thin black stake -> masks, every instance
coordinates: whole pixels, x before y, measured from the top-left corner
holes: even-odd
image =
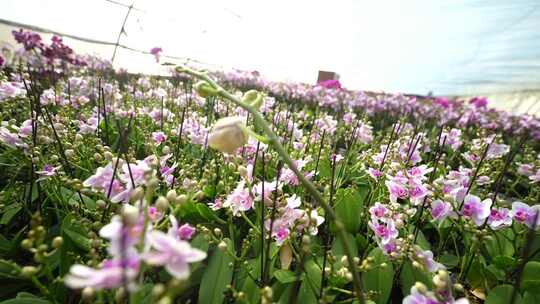
[[[330,244],[332,240],[332,237],[327,228],[329,227],[327,214],[325,213],[325,230],[324,238],[323,243],[324,241],[323,249],[324,253],[323,257],[322,274],[320,287],[319,294],[319,299],[321,299],[323,294],[324,287],[326,283],[326,274],[325,270],[327,262],[327,257]],[[334,187],[336,163],[336,147],[334,147],[334,153],[332,163],[332,172],[330,188],[330,194],[329,205],[331,206],[333,205]],[[350,267],[354,267],[354,265],[349,265]]]
[[[276,188],[274,194],[273,202],[273,206],[271,214],[271,219],[269,229],[269,238],[268,243],[266,247],[265,260],[266,261],[264,269],[262,284],[265,285],[268,283],[268,279],[269,272],[268,270],[270,266],[269,264],[271,259],[269,258],[270,254],[271,240],[274,222],[276,214],[276,205],[278,197],[278,188],[281,171],[282,165],[281,159],[277,165]]]
[[[527,139],[527,135],[523,133],[522,138],[514,150],[510,153],[506,159],[505,163],[502,170],[497,178],[493,188],[493,194],[492,201],[495,205],[497,196],[500,190],[501,185],[507,170],[510,164],[514,158],[522,148]]]
[[[105,124],[105,139],[106,145],[108,145],[110,144],[109,137],[109,123],[108,119],[107,110],[105,99],[105,96],[103,88],[101,88],[101,92],[103,107],[103,112]]]
[[[445,145],[447,137],[445,136],[442,143],[439,147],[438,152],[434,160],[433,166],[433,170],[430,175],[428,182],[428,184],[431,184],[435,176],[438,166],[439,161],[443,154],[442,148]],[[421,225],[422,221],[422,217],[425,207],[426,202],[428,197],[428,195],[426,195],[423,200],[416,225],[414,227],[414,243],[416,243],[417,238],[419,230],[419,228]]]
[[[261,211],[260,223],[261,237],[261,278],[265,272],[264,271],[265,262],[264,255],[265,232],[264,223],[265,216],[264,215],[264,207],[265,201],[264,203],[265,193],[265,162],[266,164],[265,157],[265,153],[266,152],[262,151],[261,160],[261,168],[262,180],[261,178],[262,184],[260,209]]]

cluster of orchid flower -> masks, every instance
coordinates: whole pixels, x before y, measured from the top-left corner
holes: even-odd
[[[190,276],[189,264],[204,260],[208,254],[198,249],[192,248],[188,241],[193,237],[194,228],[186,224],[179,227],[175,216],[169,216],[171,226],[166,233],[153,229],[152,224],[158,219],[151,216],[152,212],[149,207],[147,211],[152,222],[147,223],[143,212],[136,206],[125,204],[122,209],[122,215],[113,216],[111,222],[99,230],[99,235],[109,241],[108,252],[112,258],[102,261],[100,268],[94,269],[84,265],[77,264],[72,266],[69,273],[64,279],[67,286],[74,288],[92,288],[96,290],[125,287],[129,290],[135,290],[138,285],[137,279],[141,268],[141,261],[149,265],[164,266],[168,273],[178,279],[186,279]]]
[[[7,64],[12,67],[21,59],[39,71],[43,64],[62,68],[63,77],[45,82],[37,95],[34,84],[49,76],[14,70],[0,74],[0,106],[3,120],[0,126],[0,166],[5,169],[6,190],[1,191],[2,201],[17,201],[10,207],[0,203],[1,223],[8,223],[23,208],[15,194],[23,192],[24,210],[44,214],[47,221],[65,229],[62,218],[69,214],[80,220],[80,226],[106,240],[106,247],[95,241],[88,256],[77,253],[67,274],[58,272],[69,288],[104,292],[117,288],[136,295],[150,281],[158,300],[164,293],[159,267],[163,266],[173,283],[193,279],[194,286],[215,287],[207,282],[226,282],[216,287],[218,300],[245,300],[248,285],[261,290],[248,295],[265,303],[292,296],[295,289],[302,296],[313,295],[305,302],[364,301],[366,297],[379,303],[389,302],[390,290],[375,290],[369,280],[379,281],[372,267],[390,277],[389,286],[409,279],[399,272],[408,263],[434,284],[413,283],[392,289],[392,300],[404,298],[402,303],[468,303],[468,299],[454,299],[456,292],[471,297],[493,288],[495,283],[474,284],[467,276],[472,264],[489,263],[480,241],[502,235],[513,239],[505,244],[514,252],[523,251],[522,259],[502,255],[510,270],[498,279],[519,284],[522,267],[536,255],[525,251],[530,238],[540,227],[540,188],[539,119],[528,115],[515,116],[489,108],[487,98],[474,98],[468,101],[381,94],[347,90],[337,81],[328,81],[315,85],[270,82],[255,72],[174,73],[169,80],[146,76],[126,80],[123,69],[110,78],[111,62],[97,58],[78,56],[57,37],[47,46],[37,34],[20,31],[13,33],[23,47]],[[200,279],[189,266],[200,261],[198,271],[218,267],[224,279]],[[47,247],[31,245],[35,232],[29,232],[24,248],[42,254]],[[148,52],[159,62],[164,51],[157,46]],[[57,272],[37,259],[47,276]],[[40,284],[40,276],[33,283],[42,294],[51,298]],[[228,86],[226,90],[211,82],[209,74]],[[282,269],[275,270],[274,258],[279,250]],[[446,238],[470,249],[446,246]],[[8,162],[21,162],[23,170],[13,171],[18,165],[3,166]],[[446,253],[461,262],[450,263],[442,258]],[[42,229],[43,239],[58,229]],[[192,241],[198,231],[205,246]],[[191,299],[201,300],[202,288],[198,296],[188,290]],[[382,253],[373,266],[373,252]],[[208,245],[217,244],[222,251],[218,253]],[[384,264],[398,266],[398,271],[389,270]],[[333,264],[337,255],[343,255],[341,263]],[[88,250],[84,234],[80,246]],[[22,171],[31,172],[19,181]],[[72,254],[66,246],[62,254]],[[344,266],[333,274],[334,266]],[[74,237],[72,230],[63,236]],[[459,278],[453,271],[460,267]]]

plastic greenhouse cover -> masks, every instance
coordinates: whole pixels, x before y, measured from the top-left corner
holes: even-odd
[[[162,1],[138,0],[133,3],[123,0],[32,0],[2,0],[0,19],[41,27],[68,34],[115,43],[120,31],[129,6],[133,4],[119,42],[134,49],[149,51],[154,46],[162,47],[165,55],[195,59],[213,68],[255,70],[274,80],[289,80],[314,83],[318,70],[329,70],[339,73],[344,86],[351,89],[442,95],[465,95],[537,90],[540,86],[540,0],[499,1],[495,0],[466,0],[353,1],[287,1],[283,0],[265,1],[244,0],[222,1],[203,0],[197,1]],[[119,48],[114,63],[135,72],[158,73],[159,68],[150,56]],[[101,45],[66,39],[79,52],[97,53],[109,59],[114,49],[114,45]],[[0,41],[13,44],[10,34],[12,26],[0,25]]]

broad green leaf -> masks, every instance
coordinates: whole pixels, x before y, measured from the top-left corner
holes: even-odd
[[[91,248],[91,241],[87,238],[88,232],[82,226],[78,224],[75,218],[71,215],[67,215],[64,219],[62,225],[62,230],[65,236],[69,238],[77,247],[88,252]]]
[[[19,213],[22,208],[21,204],[15,203],[7,206],[5,209],[1,219],[0,220],[0,225],[4,225],[9,224],[14,217]]]
[[[217,221],[218,223],[225,224],[225,222],[216,215],[207,205],[203,203],[198,203],[200,204],[196,204],[196,208],[200,215],[208,221]]]
[[[227,251],[216,248],[210,257],[208,266],[203,275],[200,286],[198,303],[205,304],[218,304],[223,302],[224,298],[224,293],[227,289],[227,285],[231,283],[233,270],[229,266],[229,264],[234,262],[234,258],[230,256]],[[227,243],[228,249],[232,252],[234,252],[234,248],[232,242],[228,239],[223,239]]]
[[[260,278],[261,274],[261,270],[260,259],[251,259],[248,263],[252,271],[251,274],[252,277],[248,276],[247,273],[244,276],[244,280],[242,284],[241,283],[242,289],[241,289],[246,295],[247,303],[259,303],[260,299],[260,290],[256,282],[251,278]],[[244,264],[240,271],[247,271],[247,270]]]
[[[424,234],[420,228],[418,231],[418,232],[416,240],[416,244],[420,246],[421,248],[425,250],[429,250],[431,249],[431,245],[429,241],[426,238]],[[412,227],[411,225],[409,229],[410,233],[413,233],[414,229],[413,225]]]
[[[366,250],[369,243],[369,242],[366,238],[366,237],[361,234],[357,234],[356,237],[356,242],[358,249],[360,252],[364,252],[364,250]]]
[[[81,203],[81,196],[83,202],[86,207],[92,210],[96,210],[96,205],[95,200],[83,194],[80,195],[76,192],[70,189],[63,187],[62,186],[61,191],[62,195],[69,205],[75,206],[79,206]]]
[[[492,281],[494,284],[490,285],[492,286],[497,284],[497,282],[496,280],[503,281],[505,277],[505,272],[494,265],[488,265],[485,269],[486,272],[496,278],[497,279]]]
[[[332,170],[331,169],[331,163],[329,159],[321,157],[319,164],[319,169],[318,167],[319,175],[319,179],[324,178],[330,178]]]
[[[523,296],[522,301],[518,304],[536,304],[540,303],[540,292],[536,291],[537,292],[527,291],[523,294]]]
[[[45,304],[52,303],[47,300],[42,299],[30,293],[26,292],[22,292],[18,293],[16,298],[0,302],[0,304]]]
[[[426,286],[430,287],[432,284],[431,276],[426,272],[419,269],[415,267],[413,267],[411,262],[407,262],[403,264],[400,275],[400,283],[403,294],[406,295],[410,294],[410,290],[413,285],[417,282],[423,282]]]
[[[345,251],[342,244],[340,239],[336,237],[332,246],[332,251],[335,256],[340,256],[345,255]],[[353,254],[356,254],[358,251],[356,243],[356,241],[353,235],[347,232],[346,231],[347,238],[346,236],[347,243],[351,250],[352,250]]]
[[[373,300],[378,304],[384,304],[388,302],[392,288],[393,282],[393,265],[385,255],[380,248],[374,248],[369,254],[369,256],[374,258],[373,264],[377,268],[375,268],[364,273],[363,278],[363,283],[365,291],[372,291],[376,293]],[[385,268],[378,267],[382,262],[387,264]]]
[[[298,303],[317,303],[317,299],[318,293],[320,289],[322,277],[322,272],[320,267],[311,259],[304,262],[304,267],[305,273],[304,278],[299,290],[298,295]]]
[[[455,255],[449,254],[445,254],[440,257],[439,262],[443,264],[448,268],[450,269],[457,266],[459,263],[459,258]]]
[[[512,242],[510,240],[514,240],[514,232],[510,229],[503,229],[497,231],[493,233],[493,239],[485,240],[484,242],[486,249],[490,255],[490,256],[494,257],[499,256],[513,256],[515,252]]]
[[[285,270],[279,269],[281,270],[275,270],[273,274],[276,279],[280,282],[284,284],[293,282],[297,280],[297,277],[295,273],[289,270]]]
[[[514,288],[512,285],[500,285],[490,290],[485,301],[485,304],[509,304],[511,301],[511,296],[513,292]],[[521,299],[521,297],[518,292],[514,303],[520,303]]]
[[[14,279],[19,278],[18,272],[19,274],[18,268],[11,263],[7,261],[3,260],[0,259],[0,278]]]
[[[336,195],[335,212],[337,217],[342,221],[344,225],[346,230],[351,233],[356,233],[360,226],[361,216],[361,212],[363,205],[363,200],[365,199],[357,190],[353,188],[347,189],[339,189]]]
[[[493,265],[498,268],[502,270],[507,270],[516,266],[516,260],[514,257],[506,256],[495,256],[493,260]]]
[[[540,289],[540,262],[530,261],[525,266],[523,270],[522,277],[521,286],[523,290],[527,290],[534,291]]]
[[[477,288],[479,287],[484,288],[486,279],[486,275],[484,269],[484,265],[480,262],[478,258],[475,258],[475,259],[472,264],[467,275],[467,280],[468,278],[469,284],[474,288],[472,289]]]

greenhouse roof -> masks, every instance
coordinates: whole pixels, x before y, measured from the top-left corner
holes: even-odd
[[[133,50],[147,51],[156,46],[163,48],[163,53],[183,60],[189,58],[209,67],[223,69],[257,70],[271,79],[315,83],[318,69],[339,72],[343,86],[353,89],[440,95],[473,95],[535,90],[540,87],[540,3],[536,0],[503,1],[489,0],[457,1],[453,0],[435,1],[342,1],[338,2],[318,1],[250,1],[246,0],[226,1],[153,1],[97,0],[93,1],[53,0],[34,1],[4,0],[0,14],[0,40],[14,45],[10,31],[22,25],[37,26],[47,30],[108,43],[100,44],[65,39],[80,52],[96,53],[106,58],[111,58],[121,29],[119,43],[132,49],[119,48],[115,57],[115,64],[137,72],[157,73],[159,69],[152,57]]]

